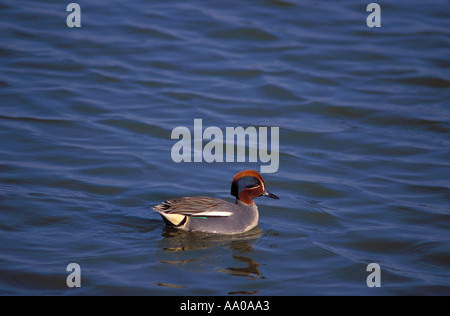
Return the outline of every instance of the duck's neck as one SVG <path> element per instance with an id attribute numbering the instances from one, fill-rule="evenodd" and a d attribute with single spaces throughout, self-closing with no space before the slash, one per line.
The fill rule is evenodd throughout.
<path id="1" fill-rule="evenodd" d="M 241 196 L 240 198 L 236 199 L 236 204 L 243 203 L 241 204 L 248 205 L 253 205 L 254 203 L 253 199 L 245 196 Z"/>

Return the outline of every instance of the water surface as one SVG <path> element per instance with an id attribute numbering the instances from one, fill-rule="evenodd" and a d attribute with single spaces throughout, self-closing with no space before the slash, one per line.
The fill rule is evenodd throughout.
<path id="1" fill-rule="evenodd" d="M 449 207 L 450 203 L 449 8 L 447 1 L 420 1 L 380 2 L 382 22 L 380 29 L 366 26 L 366 3 L 355 1 L 218 1 L 160 2 L 114 1 L 80 1 L 82 28 L 66 27 L 66 4 L 49 1 L 11 1 L 0 5 L 2 42 L 0 54 L 0 295 L 69 295 L 218 295 L 237 294 L 260 295 L 450 295 Z M 221 236 L 179 232 L 167 228 L 151 206 L 171 197 L 205 195 L 232 200 L 229 191 L 232 175 L 246 168 L 259 170 L 261 162 L 205 163 L 176 163 L 171 160 L 172 130 L 179 125 L 193 129 L 194 118 L 202 118 L 204 127 L 280 127 L 279 170 L 263 176 L 270 191 L 280 196 L 280 200 L 259 198 L 260 226 L 241 236 Z M 73 261 L 81 266 L 81 288 L 66 287 L 67 265 Z M 378 263 L 381 268 L 381 288 L 369 288 L 366 283 L 368 263 Z"/>

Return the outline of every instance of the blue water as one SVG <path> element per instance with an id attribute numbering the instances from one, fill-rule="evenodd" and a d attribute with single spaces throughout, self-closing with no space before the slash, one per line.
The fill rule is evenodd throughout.
<path id="1" fill-rule="evenodd" d="M 81 27 L 68 28 L 66 2 L 17 0 L 0 3 L 0 294 L 5 295 L 229 295 L 450 295 L 450 69 L 450 4 L 445 1 L 411 1 L 381 2 L 381 27 L 368 28 L 365 1 L 107 1 L 77 1 L 81 8 Z M 233 200 L 229 193 L 232 175 L 247 168 L 259 170 L 263 162 L 173 162 L 171 131 L 181 125 L 193 130 L 194 118 L 202 118 L 203 128 L 215 126 L 225 132 L 226 127 L 280 127 L 278 172 L 263 175 L 268 188 L 281 200 L 256 199 L 260 212 L 260 226 L 246 234 L 228 237 L 172 231 L 150 207 L 172 197 L 204 195 Z M 68 288 L 66 265 L 74 262 L 81 266 L 81 288 Z M 367 287 L 368 263 L 380 264 L 381 287 Z"/>

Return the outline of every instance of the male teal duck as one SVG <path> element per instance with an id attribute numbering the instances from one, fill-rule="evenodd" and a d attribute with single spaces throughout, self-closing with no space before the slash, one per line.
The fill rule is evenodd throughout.
<path id="1" fill-rule="evenodd" d="M 251 170 L 245 170 L 236 174 L 232 180 L 231 189 L 231 195 L 236 196 L 236 203 L 231 203 L 221 199 L 208 197 L 184 197 L 168 200 L 153 207 L 155 211 L 159 212 L 166 224 L 173 227 L 186 231 L 197 231 L 209 233 L 226 234 L 236 234 L 248 231 L 257 225 L 259 217 L 258 209 L 253 200 L 260 196 L 266 196 L 275 199 L 280 199 L 278 197 L 267 190 L 263 179 L 258 172 Z"/>

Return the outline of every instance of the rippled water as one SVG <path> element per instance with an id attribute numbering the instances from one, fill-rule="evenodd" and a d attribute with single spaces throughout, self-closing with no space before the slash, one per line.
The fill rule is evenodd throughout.
<path id="1" fill-rule="evenodd" d="M 240 294 L 263 295 L 343 294 L 348 295 L 413 294 L 450 295 L 450 213 L 450 112 L 449 103 L 450 5 L 444 1 L 413 1 L 381 2 L 381 28 L 368 28 L 366 3 L 358 1 L 211 1 L 162 2 L 114 1 L 80 1 L 82 28 L 67 28 L 67 3 L 48 1 L 4 1 L 0 6 L 1 47 L 0 57 L 0 294 L 73 295 L 83 294 L 214 295 Z M 193 130 L 194 118 L 202 118 L 204 127 L 266 126 L 280 128 L 279 148 L 280 166 L 276 173 L 264 175 L 268 188 L 282 199 L 278 200 L 259 198 L 260 226 L 241 236 L 217 236 L 168 230 L 151 206 L 172 197 L 202 194 L 232 200 L 229 194 L 230 180 L 236 172 L 249 168 L 259 170 L 261 162 L 173 163 L 171 131 L 179 125 Z M 66 266 L 73 261 L 81 266 L 81 288 L 68 288 Z M 380 264 L 381 287 L 369 288 L 366 283 L 368 263 Z"/>

